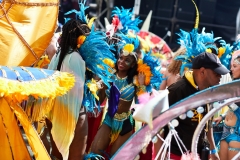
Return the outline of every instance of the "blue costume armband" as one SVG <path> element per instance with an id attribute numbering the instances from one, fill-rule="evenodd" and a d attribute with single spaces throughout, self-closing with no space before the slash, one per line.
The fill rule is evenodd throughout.
<path id="1" fill-rule="evenodd" d="M 216 149 L 212 149 L 214 150 L 210 150 L 210 154 L 214 154 L 217 153 Z"/>

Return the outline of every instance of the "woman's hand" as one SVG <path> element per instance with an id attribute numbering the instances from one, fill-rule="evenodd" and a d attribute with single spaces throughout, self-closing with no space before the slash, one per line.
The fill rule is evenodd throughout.
<path id="1" fill-rule="evenodd" d="M 214 121 L 217 126 L 223 119 L 222 118 L 222 117 L 223 116 L 220 116 L 218 117 L 214 119 L 213 118 L 213 123 Z"/>
<path id="2" fill-rule="evenodd" d="M 142 72 L 138 74 L 138 81 L 140 86 L 143 85 L 145 85 L 145 77 L 146 77 L 144 73 Z"/>

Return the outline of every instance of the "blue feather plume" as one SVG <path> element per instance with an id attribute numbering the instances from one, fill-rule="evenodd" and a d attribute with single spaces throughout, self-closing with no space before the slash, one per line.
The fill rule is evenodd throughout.
<path id="1" fill-rule="evenodd" d="M 79 51 L 82 57 L 86 64 L 87 68 L 95 74 L 109 87 L 110 87 L 109 83 L 107 82 L 112 82 L 112 77 L 113 75 L 111 71 L 112 71 L 112 68 L 103 62 L 104 59 L 107 58 L 111 59 L 112 61 L 116 62 L 116 60 L 113 54 L 110 50 L 110 47 L 105 40 L 106 38 L 106 36 L 104 32 L 100 31 L 94 31 L 94 27 L 92 27 L 91 31 L 82 45 L 79 49 Z"/>
<path id="2" fill-rule="evenodd" d="M 86 38 L 84 42 L 79 49 L 78 48 L 80 54 L 85 62 L 86 66 L 86 68 L 99 77 L 106 86 L 110 87 L 110 86 L 109 82 L 113 82 L 113 76 L 114 78 L 113 69 L 102 61 L 106 58 L 107 58 L 113 61 L 113 62 L 117 62 L 113 54 L 110 50 L 110 46 L 107 44 L 106 40 L 106 36 L 104 32 L 100 31 L 95 31 L 93 26 L 90 33 Z M 86 80 L 84 90 L 83 104 L 86 108 L 88 112 L 93 112 L 93 108 L 98 107 L 99 110 L 99 104 L 96 104 L 95 98 L 86 85 L 91 80 L 87 79 Z"/>
<path id="3" fill-rule="evenodd" d="M 143 64 L 147 64 L 150 68 L 152 75 L 150 79 L 150 84 L 147 86 L 146 87 L 147 92 L 151 92 L 153 88 L 157 90 L 159 90 L 161 84 L 163 79 L 162 77 L 163 77 L 160 71 L 161 69 L 161 65 L 158 59 L 157 59 L 153 56 L 152 56 L 149 54 L 143 54 Z"/>
<path id="4" fill-rule="evenodd" d="M 233 51 L 240 50 L 240 39 L 237 40 L 237 41 L 233 43 L 233 48 L 232 49 Z"/>
<path id="5" fill-rule="evenodd" d="M 77 14 L 76 15 L 76 19 L 78 19 L 82 22 L 86 24 L 87 24 L 87 20 L 88 21 L 86 16 L 85 14 L 85 10 L 90 7 L 86 6 L 85 7 L 86 0 L 83 1 L 79 2 L 79 8 L 80 10 L 78 11 L 74 9 L 64 14 L 65 15 L 69 15 L 73 13 Z M 65 23 L 69 20 L 72 18 L 65 18 Z"/>
<path id="6" fill-rule="evenodd" d="M 84 156 L 83 160 L 101 160 L 105 158 L 103 157 L 102 156 L 91 152 L 91 153 L 88 154 Z"/>
<path id="7" fill-rule="evenodd" d="M 127 44 L 133 44 L 134 46 L 134 51 L 136 51 L 136 50 L 139 46 L 140 43 L 138 38 L 137 36 L 133 37 L 131 37 L 131 36 L 120 33 L 115 34 L 121 38 L 121 40 L 118 44 L 118 46 L 119 50 L 123 49 L 123 47 Z"/>
<path id="8" fill-rule="evenodd" d="M 187 32 L 183 30 L 180 30 L 180 33 L 176 34 L 181 38 L 178 39 L 178 43 L 182 46 L 186 48 L 186 52 L 185 55 L 180 55 L 175 58 L 175 60 L 180 60 L 183 62 L 180 70 L 180 74 L 183 75 L 184 69 L 186 67 L 191 69 L 192 67 L 192 59 L 197 56 L 203 52 L 204 52 L 209 48 L 215 49 L 218 54 L 218 49 L 215 44 L 216 41 L 220 39 L 220 37 L 214 38 L 213 32 L 211 33 L 207 33 L 205 32 L 205 28 L 203 28 L 201 34 L 200 32 L 199 34 L 197 29 L 193 29 L 191 32 Z"/>
<path id="9" fill-rule="evenodd" d="M 113 11 L 112 12 L 112 17 L 116 16 L 114 15 L 118 16 L 119 19 L 121 23 L 123 28 L 120 30 L 123 34 L 127 34 L 129 30 L 136 31 L 134 32 L 139 32 L 139 30 L 138 26 L 142 21 L 138 18 L 140 17 L 135 18 L 134 20 L 132 19 L 133 15 L 133 12 L 131 12 L 131 9 L 124 9 L 122 6 L 120 10 L 118 7 L 115 7 Z"/>
<path id="10" fill-rule="evenodd" d="M 225 51 L 219 58 L 222 64 L 228 69 L 230 69 L 230 65 L 232 54 L 233 46 L 230 46 L 232 45 L 226 43 L 224 40 L 221 40 L 219 41 L 222 47 L 225 48 Z"/>

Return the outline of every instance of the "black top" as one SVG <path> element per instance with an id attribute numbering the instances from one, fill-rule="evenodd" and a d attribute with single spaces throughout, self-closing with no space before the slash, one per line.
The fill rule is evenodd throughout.
<path id="1" fill-rule="evenodd" d="M 196 109 L 192 110 L 194 114 L 193 118 L 187 118 L 183 120 L 179 118 L 175 118 L 179 121 L 179 124 L 175 129 L 181 139 L 189 152 L 191 149 L 192 138 L 195 130 L 199 122 L 199 118 L 202 119 L 203 115 L 197 113 Z M 198 90 L 191 85 L 185 77 L 182 78 L 182 79 L 173 84 L 168 87 L 169 93 L 168 97 L 169 99 L 169 104 L 170 106 L 179 101 L 197 92 Z M 182 155 L 175 138 L 172 138 L 170 152 L 176 155 L 182 156 L 180 155 Z M 201 152 L 203 141 L 203 133 L 202 133 L 199 138 L 198 147 L 198 153 L 202 153 Z M 165 139 L 168 133 L 168 127 L 165 127 L 165 135 L 164 133 Z M 184 152 L 186 152 L 185 151 L 182 146 L 181 146 Z"/>

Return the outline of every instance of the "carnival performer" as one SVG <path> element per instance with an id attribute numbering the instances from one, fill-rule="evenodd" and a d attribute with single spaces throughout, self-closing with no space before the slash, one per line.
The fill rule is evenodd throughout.
<path id="1" fill-rule="evenodd" d="M 136 93 L 140 91 L 145 89 L 143 84 L 144 84 L 145 77 L 143 74 L 139 74 L 138 77 L 139 87 L 137 88 L 133 83 L 134 76 L 138 75 L 137 74 L 137 54 L 135 51 L 139 44 L 138 37 L 130 38 L 124 35 L 123 36 L 126 43 L 120 52 L 119 57 L 116 64 L 116 79 L 112 85 L 111 89 L 107 89 L 103 88 L 99 93 L 100 99 L 105 99 L 106 96 L 109 102 L 108 111 L 106 115 L 102 125 L 99 129 L 95 137 L 91 147 L 91 152 L 98 154 L 102 154 L 106 150 L 109 145 L 113 145 L 111 147 L 110 155 L 113 155 L 126 140 L 132 135 L 134 127 L 134 121 L 132 117 L 132 112 L 130 109 L 133 100 L 136 95 Z"/>
<path id="2" fill-rule="evenodd" d="M 169 86 L 174 83 L 179 79 L 180 79 L 180 68 L 182 64 L 182 61 L 176 60 L 174 58 L 180 55 L 184 55 L 186 51 L 187 50 L 183 47 L 180 47 L 175 53 L 173 59 L 170 63 L 163 75 L 163 82 L 161 83 L 160 90 L 164 90 L 165 89 Z"/>
<path id="3" fill-rule="evenodd" d="M 50 112 L 47 116 L 48 117 L 47 124 L 52 136 L 52 155 L 60 159 L 83 159 L 85 152 L 88 130 L 88 126 L 86 113 L 95 113 L 94 110 L 100 110 L 100 107 L 98 103 L 99 98 L 97 95 L 98 90 L 103 83 L 108 87 L 110 87 L 109 82 L 112 82 L 113 71 L 111 67 L 103 61 L 106 61 L 114 63 L 115 61 L 114 55 L 110 52 L 110 46 L 105 42 L 106 34 L 100 31 L 96 31 L 92 25 L 93 20 L 88 20 L 85 15 L 85 0 L 84 3 L 79 3 L 80 11 L 74 10 L 64 14 L 76 14 L 77 19 L 66 19 L 66 23 L 63 27 L 62 35 L 60 39 L 60 52 L 55 54 L 49 66 L 49 69 L 69 72 L 74 74 L 76 78 L 75 86 L 73 88 L 67 95 L 56 99 Z M 98 76 L 101 81 L 98 82 L 94 80 L 94 76 Z"/>
<path id="4" fill-rule="evenodd" d="M 239 136 L 240 130 L 240 107 L 239 109 L 240 103 L 234 103 L 231 105 L 229 105 L 229 108 L 227 112 L 214 119 L 217 125 L 222 121 L 224 120 L 223 131 L 220 143 L 220 147 L 219 154 L 221 160 L 230 159 L 232 159 L 240 150 L 240 134 Z M 232 74 L 233 80 L 240 79 L 240 56 L 238 55 L 237 57 L 233 58 L 231 68 Z"/>
<path id="5" fill-rule="evenodd" d="M 49 69 L 70 72 L 74 74 L 76 78 L 75 86 L 66 96 L 57 98 L 54 105 L 60 109 L 53 108 L 52 115 L 53 119 L 47 119 L 47 126 L 49 130 L 51 130 L 52 137 L 54 137 L 52 140 L 52 151 L 51 155 L 59 159 L 82 159 L 85 151 L 87 134 L 87 130 L 86 111 L 82 104 L 84 90 L 85 76 L 85 72 L 86 70 L 85 63 L 81 56 L 78 52 L 77 47 L 77 38 L 82 35 L 87 35 L 90 31 L 89 27 L 85 24 L 78 20 L 69 20 L 63 27 L 63 31 L 60 43 L 60 53 L 55 54 L 49 66 Z M 59 128 L 62 127 L 55 122 L 62 123 L 67 123 L 67 128 Z M 74 117 L 74 121 L 69 121 L 62 117 Z M 63 138 L 61 133 L 59 133 L 60 129 L 63 134 L 69 135 Z M 72 129 L 74 132 L 71 133 Z"/>
<path id="6" fill-rule="evenodd" d="M 132 21 L 133 12 L 131 12 L 131 9 L 127 9 L 115 7 L 112 13 L 112 22 L 110 25 L 106 26 L 106 35 L 107 41 L 111 47 L 111 51 L 115 56 L 118 60 L 120 53 L 120 48 L 124 46 L 123 42 L 120 47 L 119 44 L 121 40 L 121 36 L 126 35 L 130 32 L 129 31 L 130 29 L 132 33 L 136 33 L 140 30 L 137 26 L 141 21 L 137 18 L 133 20 Z M 89 148 L 93 147 L 92 141 L 96 138 L 94 138 L 101 123 L 102 116 L 104 116 L 105 112 L 104 110 L 99 116 L 95 118 L 89 117 L 88 120 L 90 120 L 88 124 L 92 126 L 92 128 L 89 128 L 90 133 L 88 140 L 87 151 L 88 153 Z M 105 97 L 105 92 L 106 88 L 104 88 L 100 91 L 98 95 L 103 98 L 99 98 L 102 99 L 100 102 L 107 102 L 103 100 Z M 134 59 L 134 67 L 129 69 L 133 71 L 131 77 L 133 77 L 136 73 L 137 60 Z M 136 47 L 138 46 L 138 41 L 136 38 L 132 38 L 137 42 Z M 130 85 L 131 78 L 129 79 L 128 77 L 128 81 Z M 118 68 L 114 63 L 112 67 L 116 67 Z M 138 52 L 134 48 L 134 52 Z M 102 96 L 101 95 L 102 92 L 104 92 Z M 106 103 L 102 103 L 100 104 L 104 104 Z"/>

